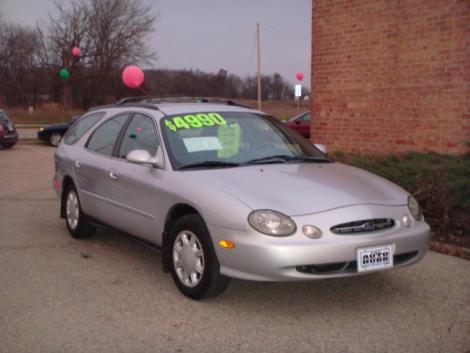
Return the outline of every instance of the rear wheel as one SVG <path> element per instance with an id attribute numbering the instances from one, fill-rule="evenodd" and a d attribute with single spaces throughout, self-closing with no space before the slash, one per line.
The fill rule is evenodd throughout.
<path id="1" fill-rule="evenodd" d="M 49 141 L 52 146 L 53 146 L 57 147 L 60 143 L 62 139 L 62 135 L 59 133 L 54 133 L 50 136 Z"/>
<path id="2" fill-rule="evenodd" d="M 208 230 L 202 218 L 197 213 L 184 216 L 177 220 L 171 229 L 169 235 L 169 246 L 167 250 L 171 252 L 170 268 L 175 283 L 180 291 L 186 296 L 193 299 L 201 299 L 215 296 L 222 293 L 226 288 L 229 282 L 229 278 L 220 274 L 220 266 L 215 253 Z"/>
<path id="3" fill-rule="evenodd" d="M 96 228 L 90 222 L 89 218 L 82 212 L 77 192 L 73 185 L 67 189 L 65 196 L 65 212 L 66 224 L 69 232 L 72 237 L 77 239 L 82 238 L 86 238 L 92 236 L 96 232 Z"/>

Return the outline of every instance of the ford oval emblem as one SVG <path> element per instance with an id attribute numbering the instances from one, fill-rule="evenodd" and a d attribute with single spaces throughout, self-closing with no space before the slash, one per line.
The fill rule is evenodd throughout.
<path id="1" fill-rule="evenodd" d="M 362 226 L 363 229 L 367 231 L 371 231 L 375 229 L 375 224 L 371 222 L 365 222 Z"/>

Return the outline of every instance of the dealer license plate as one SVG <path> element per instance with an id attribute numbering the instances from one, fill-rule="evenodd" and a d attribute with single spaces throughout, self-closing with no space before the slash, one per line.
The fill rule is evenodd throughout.
<path id="1" fill-rule="evenodd" d="M 360 248 L 356 249 L 357 261 L 357 266 L 358 272 L 362 272 L 385 269 L 388 268 L 393 267 L 393 244 L 385 245 L 370 247 Z"/>

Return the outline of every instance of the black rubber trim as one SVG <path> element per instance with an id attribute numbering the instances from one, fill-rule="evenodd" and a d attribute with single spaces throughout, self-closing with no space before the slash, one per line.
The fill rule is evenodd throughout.
<path id="1" fill-rule="evenodd" d="M 135 241 L 140 244 L 157 254 L 161 256 L 163 256 L 163 250 L 161 246 L 156 245 L 137 237 L 105 224 L 95 219 L 92 219 L 91 222 L 92 225 L 102 230 L 108 231 L 119 235 L 125 236 L 125 237 Z"/>

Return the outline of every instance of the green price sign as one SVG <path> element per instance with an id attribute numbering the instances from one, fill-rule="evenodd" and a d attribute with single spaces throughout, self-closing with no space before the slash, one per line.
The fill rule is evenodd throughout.
<path id="1" fill-rule="evenodd" d="M 218 125 L 219 126 L 223 126 L 228 125 L 226 121 L 220 114 L 216 113 L 198 113 L 200 114 L 195 114 L 166 118 L 164 122 L 165 126 L 171 131 L 176 132 L 182 129 L 189 129 L 206 127 Z"/>

